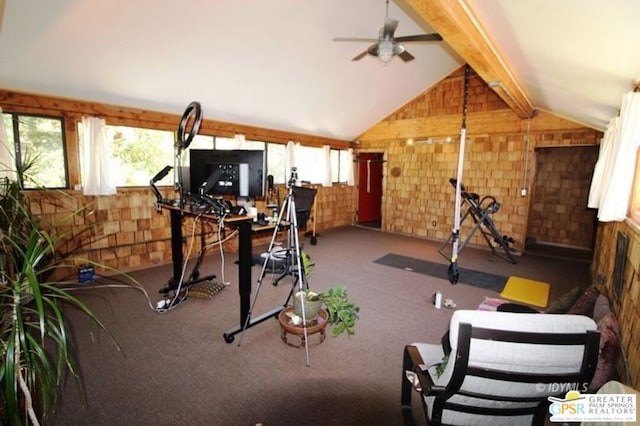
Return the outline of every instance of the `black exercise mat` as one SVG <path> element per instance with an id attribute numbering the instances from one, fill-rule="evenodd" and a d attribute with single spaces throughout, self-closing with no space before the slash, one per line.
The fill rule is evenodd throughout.
<path id="1" fill-rule="evenodd" d="M 445 264 L 433 262 L 392 253 L 390 253 L 378 259 L 374 260 L 374 263 L 418 273 L 448 280 L 448 272 L 449 264 Z M 466 269 L 459 267 L 459 283 L 470 285 L 498 292 L 502 291 L 508 279 L 508 277 Z"/>

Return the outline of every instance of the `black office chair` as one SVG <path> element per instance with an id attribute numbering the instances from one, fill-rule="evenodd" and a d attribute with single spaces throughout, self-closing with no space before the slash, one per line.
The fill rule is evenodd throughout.
<path id="1" fill-rule="evenodd" d="M 297 230 L 306 230 L 307 224 L 310 218 L 317 189 L 308 187 L 296 186 L 292 187 L 297 226 Z M 294 286 L 299 278 L 297 267 L 293 259 L 292 245 L 290 240 L 289 246 L 275 252 L 270 255 L 283 263 L 284 270 L 278 277 L 273 280 L 272 285 L 277 286 L 280 280 L 289 275 L 294 278 Z"/>
<path id="2" fill-rule="evenodd" d="M 311 219 L 311 213 L 317 191 L 317 189 L 308 187 L 294 186 L 293 189 L 293 193 L 295 204 L 296 217 L 298 229 L 306 230 L 307 226 L 307 222 Z"/>

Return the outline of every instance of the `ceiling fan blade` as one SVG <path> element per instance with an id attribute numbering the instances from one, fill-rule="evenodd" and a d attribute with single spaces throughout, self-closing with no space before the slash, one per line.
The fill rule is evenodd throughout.
<path id="1" fill-rule="evenodd" d="M 363 42 L 374 43 L 378 41 L 378 39 L 372 38 L 367 38 L 347 37 L 339 37 L 337 38 L 333 38 L 333 41 L 340 42 Z"/>
<path id="2" fill-rule="evenodd" d="M 404 36 L 395 38 L 395 42 L 422 42 L 437 41 L 441 41 L 444 39 L 440 35 L 436 33 L 427 34 L 408 36 Z"/>
<path id="3" fill-rule="evenodd" d="M 377 44 L 373 44 L 366 50 L 359 54 L 353 58 L 352 57 L 352 61 L 357 61 L 361 59 L 367 55 L 368 54 L 375 56 L 377 56 Z"/>
<path id="4" fill-rule="evenodd" d="M 394 19 L 390 18 L 386 18 L 384 27 L 383 28 L 381 32 L 381 38 L 384 39 L 392 39 L 394 35 L 394 33 L 398 25 L 398 21 Z"/>
<path id="5" fill-rule="evenodd" d="M 352 57 L 352 61 L 357 61 L 361 59 L 367 55 L 368 53 L 368 51 L 363 51 L 363 52 L 359 54 L 353 58 Z"/>
<path id="6" fill-rule="evenodd" d="M 373 44 L 375 45 L 370 46 L 368 50 L 367 51 L 368 54 L 374 56 L 378 57 L 378 44 Z"/>
<path id="7" fill-rule="evenodd" d="M 400 57 L 405 63 L 414 59 L 414 56 L 409 53 L 409 52 L 405 50 L 403 51 L 396 56 Z"/>

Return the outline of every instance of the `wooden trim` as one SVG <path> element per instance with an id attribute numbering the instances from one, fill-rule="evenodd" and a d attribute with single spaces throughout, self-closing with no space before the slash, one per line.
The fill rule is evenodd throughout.
<path id="1" fill-rule="evenodd" d="M 376 124 L 360 137 L 360 141 L 386 140 L 399 139 L 455 136 L 459 134 L 462 123 L 461 115 L 457 114 L 453 114 L 401 120 L 385 121 Z M 494 111 L 471 113 L 467 116 L 466 126 L 467 130 L 467 136 L 471 137 L 479 135 L 496 134 L 527 133 L 527 119 L 521 119 L 513 111 L 505 109 Z M 582 125 L 549 114 L 541 113 L 531 120 L 530 133 L 549 132 L 560 130 L 585 130 Z"/>
<path id="2" fill-rule="evenodd" d="M 182 114 L 173 114 L 87 101 L 16 92 L 0 89 L 0 105 L 7 112 L 17 112 L 56 115 L 77 120 L 84 115 L 90 115 L 104 117 L 108 124 L 140 127 L 164 130 L 175 130 Z M 298 133 L 225 122 L 204 118 L 199 133 L 207 135 L 232 137 L 237 133 L 244 134 L 247 138 L 267 142 L 284 144 L 291 140 L 310 146 L 320 146 L 327 145 L 339 149 L 346 149 L 351 147 L 351 142 L 342 140 Z"/>

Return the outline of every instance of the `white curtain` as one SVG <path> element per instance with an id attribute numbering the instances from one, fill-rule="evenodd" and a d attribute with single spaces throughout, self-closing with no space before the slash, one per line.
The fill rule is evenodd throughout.
<path id="1" fill-rule="evenodd" d="M 298 167 L 297 160 L 300 144 L 289 140 L 286 146 L 285 165 L 285 172 L 286 182 L 288 182 L 291 175 L 291 167 Z"/>
<path id="2" fill-rule="evenodd" d="M 323 162 L 322 167 L 323 165 L 322 180 L 322 186 L 327 187 L 332 187 L 332 181 L 331 158 L 331 151 L 329 145 L 323 145 Z"/>
<path id="3" fill-rule="evenodd" d="M 113 168 L 112 161 L 111 149 L 107 139 L 105 120 L 97 117 L 82 117 L 83 143 L 83 191 L 84 195 L 111 195 L 116 193 L 116 186 L 112 177 Z"/>
<path id="4" fill-rule="evenodd" d="M 598 207 L 598 218 L 600 222 L 621 221 L 626 218 L 633 184 L 637 154 L 640 143 L 640 93 L 630 92 L 623 96 L 619 122 L 612 121 L 605 135 L 599 158 L 595 168 L 589 196 L 589 207 Z"/>
<path id="5" fill-rule="evenodd" d="M 347 165 L 347 185 L 350 186 L 354 186 L 355 184 L 354 168 L 353 155 L 353 149 L 349 148 L 347 152 L 347 157 L 346 161 Z"/>
<path id="6" fill-rule="evenodd" d="M 9 146 L 8 134 L 2 114 L 2 110 L 0 107 L 0 178 L 7 178 L 13 181 L 17 179 L 16 173 L 15 160 L 10 144 Z"/>
<path id="7" fill-rule="evenodd" d="M 587 206 L 593 208 L 599 208 L 604 190 L 609 181 L 612 171 L 612 152 L 614 140 L 619 122 L 619 117 L 613 117 L 610 121 L 608 126 L 600 143 L 599 156 L 594 168 Z"/>

